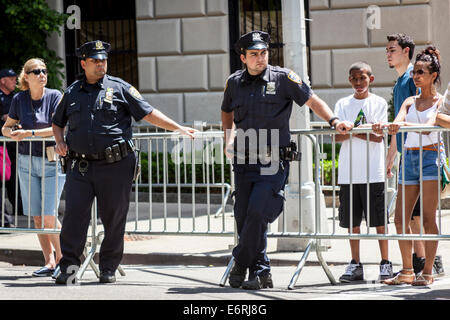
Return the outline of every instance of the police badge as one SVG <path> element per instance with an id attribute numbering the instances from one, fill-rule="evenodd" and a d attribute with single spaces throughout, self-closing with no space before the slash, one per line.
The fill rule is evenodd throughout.
<path id="1" fill-rule="evenodd" d="M 97 40 L 95 44 L 96 50 L 103 50 L 105 49 L 102 42 L 103 41 Z"/>
<path id="2" fill-rule="evenodd" d="M 114 89 L 112 88 L 107 88 L 106 91 L 105 95 L 104 102 L 111 103 L 113 102 L 113 95 Z"/>
<path id="3" fill-rule="evenodd" d="M 276 89 L 275 82 L 267 82 L 266 89 L 266 95 L 275 95 L 276 93 Z"/>

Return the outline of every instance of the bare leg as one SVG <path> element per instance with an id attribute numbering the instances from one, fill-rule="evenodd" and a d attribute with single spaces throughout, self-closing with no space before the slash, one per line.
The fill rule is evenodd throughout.
<path id="1" fill-rule="evenodd" d="M 425 257 L 425 246 L 424 241 L 419 240 L 415 240 L 413 241 L 414 249 L 414 254 L 415 252 L 417 257 Z M 410 223 L 411 230 L 413 234 L 420 234 L 420 216 L 414 216 Z M 421 231 L 424 232 L 424 230 Z"/>
<path id="2" fill-rule="evenodd" d="M 410 223 L 413 208 L 415 204 L 418 197 L 419 189 L 419 185 L 409 185 L 405 186 L 405 192 L 404 196 L 405 198 L 404 219 L 403 216 L 402 203 L 403 193 L 403 189 L 400 183 L 398 189 L 398 194 L 396 203 L 395 216 L 395 223 L 397 234 L 403 234 L 403 228 L 406 235 L 407 234 L 411 234 Z M 412 269 L 412 240 L 399 240 L 399 245 L 402 257 L 403 269 Z"/>
<path id="3" fill-rule="evenodd" d="M 388 257 L 388 240 L 379 240 L 379 244 L 381 256 L 382 261 L 383 260 L 389 260 Z M 378 234 L 384 234 L 385 232 L 385 226 L 380 226 L 375 228 Z"/>
<path id="4" fill-rule="evenodd" d="M 352 259 L 356 261 L 356 263 L 359 263 L 360 261 L 360 240 L 349 240 L 350 244 Z M 352 229 L 352 233 L 359 234 L 360 234 L 360 227 L 355 227 Z"/>
<path id="5" fill-rule="evenodd" d="M 438 203 L 438 196 L 437 192 L 438 188 L 438 181 L 423 181 L 423 195 L 424 201 L 427 205 L 423 208 L 423 220 L 425 232 L 427 234 L 438 234 L 439 232 L 436 222 L 436 211 Z M 438 241 L 425 241 L 425 265 L 423 271 L 424 274 L 432 274 L 432 269 L 438 245 Z"/>

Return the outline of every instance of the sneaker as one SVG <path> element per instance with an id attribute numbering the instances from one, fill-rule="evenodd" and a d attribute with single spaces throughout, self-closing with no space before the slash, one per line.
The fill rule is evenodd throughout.
<path id="1" fill-rule="evenodd" d="M 445 274 L 442 261 L 442 257 L 437 255 L 436 255 L 434 260 L 433 267 L 433 275 L 436 276 L 442 276 Z"/>
<path id="2" fill-rule="evenodd" d="M 413 266 L 414 272 L 416 275 L 420 273 L 423 269 L 425 264 L 425 257 L 417 257 L 416 253 L 413 253 Z"/>
<path id="3" fill-rule="evenodd" d="M 388 279 L 393 278 L 393 271 L 392 264 L 391 262 L 386 260 L 382 260 L 380 264 L 380 268 L 379 279 L 380 281 Z"/>
<path id="4" fill-rule="evenodd" d="M 350 264 L 346 267 L 345 273 L 338 280 L 342 283 L 348 283 L 354 281 L 358 281 L 363 280 L 363 265 L 360 263 L 356 263 L 356 261 L 355 260 L 351 260 Z"/>
<path id="5" fill-rule="evenodd" d="M 57 264 L 54 271 L 52 275 L 52 279 L 55 279 L 56 281 L 56 279 L 59 275 L 61 273 L 59 264 Z"/>
<path id="6" fill-rule="evenodd" d="M 247 271 L 247 268 L 239 265 L 236 261 L 230 273 L 229 279 L 229 283 L 231 287 L 235 288 L 239 288 L 242 284 L 245 279 Z"/>

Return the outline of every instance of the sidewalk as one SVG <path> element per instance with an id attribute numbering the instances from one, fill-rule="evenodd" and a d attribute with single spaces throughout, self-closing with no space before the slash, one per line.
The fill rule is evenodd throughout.
<path id="1" fill-rule="evenodd" d="M 126 234 L 125 239 L 125 246 L 122 264 L 163 265 L 187 265 L 226 266 L 231 256 L 231 250 L 234 245 L 234 237 L 228 236 L 194 236 L 178 235 Z M 18 265 L 42 265 L 43 259 L 36 234 L 30 233 L 5 233 L 4 229 L 0 234 L 0 261 L 7 262 Z M 222 221 L 222 216 L 214 218 L 212 213 L 209 219 L 205 214 L 206 206 L 197 204 L 195 212 L 200 212 L 195 219 L 195 230 L 201 232 L 207 230 L 208 220 L 212 231 L 232 231 L 234 222 L 233 218 L 229 212 Z M 176 205 L 168 204 L 167 211 L 166 230 L 173 232 L 179 230 L 187 232 L 193 229 L 192 214 L 188 211 L 192 208 L 188 205 L 182 205 L 180 224 L 176 217 L 178 209 Z M 324 259 L 330 266 L 347 264 L 350 260 L 350 250 L 347 240 L 331 240 L 329 249 L 322 253 Z M 269 238 L 267 252 L 273 266 L 296 266 L 304 252 L 277 252 L 277 239 Z M 365 264 L 378 265 L 381 260 L 378 247 L 378 240 L 361 240 L 361 262 Z M 143 232 L 149 229 L 149 221 L 145 219 L 143 212 L 148 212 L 148 205 L 139 204 L 139 218 L 137 223 L 134 205 L 131 205 L 126 230 Z M 154 204 L 153 211 L 152 230 L 162 231 L 164 227 L 164 219 L 161 214 L 164 210 L 161 204 Z M 389 254 L 395 270 L 401 265 L 401 258 L 397 241 L 389 241 Z M 440 241 L 438 250 L 438 254 L 442 256 L 445 269 L 450 268 L 450 241 Z M 450 234 L 450 210 L 442 210 L 442 234 Z M 317 265 L 318 261 L 315 250 L 312 250 L 305 265 Z M 327 208 L 328 222 L 328 232 L 332 231 L 332 210 Z M 346 230 L 339 228 L 336 224 L 336 233 L 345 234 Z M 392 217 L 389 232 L 395 234 Z M 19 220 L 26 225 L 27 217 L 20 216 Z M 272 230 L 277 231 L 276 223 L 272 225 Z M 361 231 L 366 233 L 366 228 L 362 225 Z M 100 224 L 97 230 L 103 230 Z M 375 232 L 373 227 L 371 234 Z"/>

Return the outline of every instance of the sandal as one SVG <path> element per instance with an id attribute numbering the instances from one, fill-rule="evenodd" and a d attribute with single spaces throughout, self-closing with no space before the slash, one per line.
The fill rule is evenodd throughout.
<path id="1" fill-rule="evenodd" d="M 381 282 L 385 283 L 383 284 L 392 285 L 411 284 L 413 283 L 415 277 L 414 270 L 412 269 L 403 269 L 393 278 L 387 279 Z M 405 272 L 412 272 L 410 273 L 403 273 Z"/>
<path id="2" fill-rule="evenodd" d="M 430 274 L 419 274 L 416 278 L 411 284 L 413 285 L 411 286 L 426 286 L 431 285 L 434 281 L 434 279 L 432 275 Z"/>

